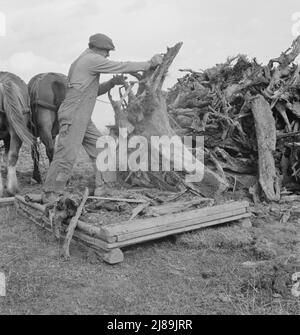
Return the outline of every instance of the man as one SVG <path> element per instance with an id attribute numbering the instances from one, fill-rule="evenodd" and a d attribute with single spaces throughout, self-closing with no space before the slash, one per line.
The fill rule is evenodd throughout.
<path id="1" fill-rule="evenodd" d="M 103 34 L 95 34 L 89 38 L 89 48 L 83 52 L 75 62 L 71 65 L 68 76 L 68 88 L 65 99 L 60 108 L 58 113 L 58 117 L 60 129 L 57 146 L 54 157 L 49 169 L 44 186 L 44 202 L 55 200 L 62 193 L 70 176 L 78 154 L 81 144 L 82 144 L 89 156 L 95 163 L 98 153 L 96 146 L 97 140 L 101 135 L 91 120 L 91 116 L 95 105 L 97 96 L 106 92 L 115 86 L 115 84 L 120 84 L 118 77 L 114 78 L 105 85 L 99 88 L 100 73 L 112 74 L 121 73 L 130 73 L 144 71 L 156 67 L 162 63 L 162 55 L 155 55 L 149 62 L 117 62 L 108 60 L 111 50 L 115 49 L 114 45 L 111 39 Z M 100 196 L 106 193 L 111 185 L 116 179 L 115 172 L 108 172 L 102 173 L 96 170 L 96 189 L 95 193 Z"/>

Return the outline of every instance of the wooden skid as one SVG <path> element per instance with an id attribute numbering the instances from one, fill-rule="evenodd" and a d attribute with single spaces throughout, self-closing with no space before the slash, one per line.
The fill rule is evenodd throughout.
<path id="1" fill-rule="evenodd" d="M 111 264 L 115 264 L 123 261 L 123 254 L 120 248 L 173 235 L 218 225 L 223 223 L 246 219 L 250 217 L 248 202 L 233 202 L 228 204 L 194 210 L 176 214 L 141 220 L 135 220 L 107 225 L 100 227 L 96 227 L 93 225 L 79 220 L 74 236 L 74 240 L 96 250 L 101 253 L 103 260 Z M 52 231 L 51 222 L 45 217 L 45 206 L 33 203 L 26 202 L 24 198 L 20 196 L 16 196 L 15 204 L 18 211 L 40 226 L 49 231 Z"/>

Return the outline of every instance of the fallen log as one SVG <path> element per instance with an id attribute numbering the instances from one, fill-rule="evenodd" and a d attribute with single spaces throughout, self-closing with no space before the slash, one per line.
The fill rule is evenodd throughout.
<path id="1" fill-rule="evenodd" d="M 259 182 L 267 201 L 280 201 L 280 192 L 277 175 L 276 174 L 275 162 L 273 154 L 276 148 L 276 130 L 275 123 L 270 106 L 262 95 L 256 95 L 252 101 L 252 111 L 254 119 L 258 148 L 258 154 L 259 160 L 258 164 L 259 170 Z"/>

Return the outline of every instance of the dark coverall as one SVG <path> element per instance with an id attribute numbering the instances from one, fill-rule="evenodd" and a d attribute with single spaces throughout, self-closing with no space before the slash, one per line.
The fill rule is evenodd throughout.
<path id="1" fill-rule="evenodd" d="M 128 73 L 148 70 L 151 66 L 149 62 L 119 62 L 111 61 L 90 49 L 87 49 L 71 66 L 68 77 L 69 85 L 64 102 L 61 105 L 58 113 L 58 117 L 60 129 L 57 145 L 53 160 L 48 171 L 43 190 L 46 194 L 52 192 L 58 194 L 62 194 L 70 176 L 81 146 L 82 145 L 91 159 L 95 162 L 99 152 L 96 147 L 96 143 L 101 134 L 94 124 L 91 120 L 92 113 L 98 96 L 100 73 Z M 105 182 L 111 182 L 115 181 L 115 172 L 104 172 L 96 171 L 96 187 L 101 186 Z"/>

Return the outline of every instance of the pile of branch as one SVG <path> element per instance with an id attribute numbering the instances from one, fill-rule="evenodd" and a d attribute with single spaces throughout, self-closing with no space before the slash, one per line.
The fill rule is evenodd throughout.
<path id="1" fill-rule="evenodd" d="M 188 70 L 180 70 L 188 73 L 167 93 L 167 100 L 169 117 L 172 128 L 181 136 L 205 136 L 205 158 L 206 166 L 211 166 L 234 187 L 237 178 L 250 175 L 256 176 L 265 199 L 269 201 L 278 201 L 283 187 L 290 190 L 300 189 L 297 183 L 300 176 L 300 66 L 294 63 L 300 52 L 300 35 L 293 43 L 291 47 L 275 59 L 271 59 L 267 66 L 259 64 L 256 59 L 250 60 L 243 55 L 228 59 L 224 64 L 219 64 L 212 68 L 199 72 Z"/>

